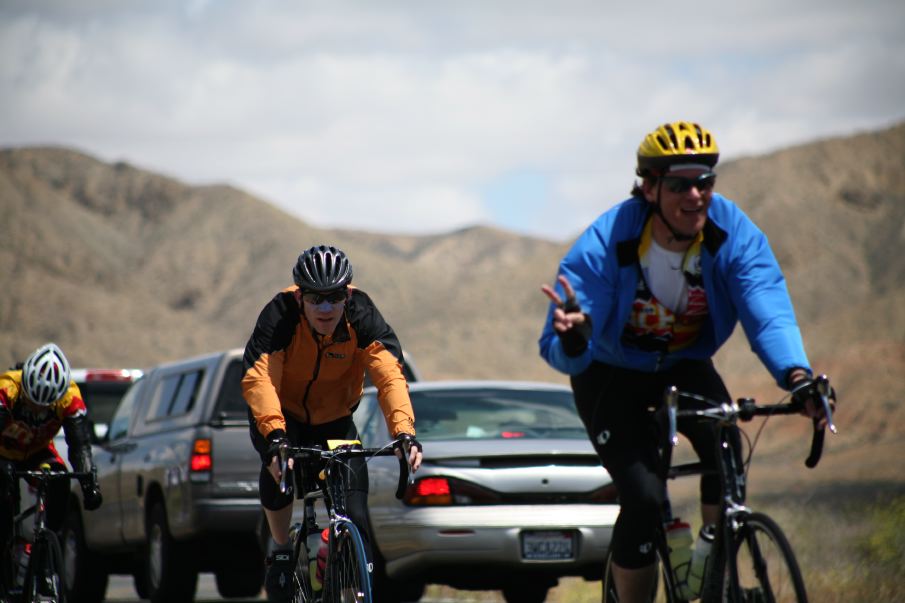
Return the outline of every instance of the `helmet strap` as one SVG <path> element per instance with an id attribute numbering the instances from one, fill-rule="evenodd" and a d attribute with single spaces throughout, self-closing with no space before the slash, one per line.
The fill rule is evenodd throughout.
<path id="1" fill-rule="evenodd" d="M 689 235 L 679 232 L 669 221 L 664 214 L 661 207 L 662 187 L 662 178 L 658 178 L 656 203 L 654 205 L 654 210 L 676 241 L 684 242 L 694 240 L 697 235 Z"/>

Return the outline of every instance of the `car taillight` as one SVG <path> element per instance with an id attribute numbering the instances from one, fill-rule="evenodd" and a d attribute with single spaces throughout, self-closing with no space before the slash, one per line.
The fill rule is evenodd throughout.
<path id="1" fill-rule="evenodd" d="M 410 506 L 434 506 L 495 504 L 500 502 L 500 497 L 494 492 L 471 483 L 455 479 L 443 477 L 426 477 L 417 480 L 407 491 L 403 501 Z"/>
<path id="2" fill-rule="evenodd" d="M 191 481 L 209 481 L 211 476 L 212 464 L 212 444 L 210 439 L 200 438 L 194 441 L 190 462 L 190 477 Z"/>
<path id="3" fill-rule="evenodd" d="M 135 379 L 134 371 L 125 369 L 87 369 L 85 373 L 85 381 L 90 382 L 131 382 Z"/>
<path id="4" fill-rule="evenodd" d="M 405 503 L 412 505 L 446 505 L 451 504 L 452 500 L 449 482 L 446 478 L 437 478 L 434 477 L 417 480 L 405 497 Z"/>

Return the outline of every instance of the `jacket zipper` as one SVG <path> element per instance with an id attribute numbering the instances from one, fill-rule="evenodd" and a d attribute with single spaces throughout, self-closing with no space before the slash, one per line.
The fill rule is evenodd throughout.
<path id="1" fill-rule="evenodd" d="M 317 343 L 318 352 L 314 371 L 313 375 L 306 388 L 302 403 L 304 409 L 307 416 L 307 422 L 311 425 L 311 414 L 308 405 L 308 396 L 315 380 L 318 378 L 323 351 L 327 348 L 326 347 L 322 348 L 320 340 L 318 338 Z"/>

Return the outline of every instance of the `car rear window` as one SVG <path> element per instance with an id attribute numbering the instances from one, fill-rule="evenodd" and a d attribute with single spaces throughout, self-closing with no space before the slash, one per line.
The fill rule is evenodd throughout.
<path id="1" fill-rule="evenodd" d="M 435 441 L 455 439 L 499 439 L 518 438 L 523 439 L 544 438 L 587 439 L 585 429 L 575 410 L 572 392 L 529 390 L 480 389 L 411 392 L 417 428 L 418 439 L 422 441 Z"/>

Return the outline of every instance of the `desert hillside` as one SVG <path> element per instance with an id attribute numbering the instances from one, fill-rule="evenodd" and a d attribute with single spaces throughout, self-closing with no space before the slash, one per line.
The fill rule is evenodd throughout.
<path id="1" fill-rule="evenodd" d="M 0 321 L 0 362 L 6 367 L 46 340 L 58 341 L 76 366 L 149 366 L 158 362 L 244 344 L 262 304 L 291 281 L 290 270 L 300 249 L 325 241 L 344 248 L 353 259 L 357 284 L 372 294 L 427 378 L 509 378 L 565 381 L 537 358 L 536 343 L 547 304 L 538 287 L 551 279 L 567 246 L 481 226 L 434 236 L 406 236 L 317 229 L 240 190 L 225 186 L 194 187 L 122 162 L 109 165 L 72 148 L 7 148 L 0 152 L 0 199 L 6 226 L 0 241 Z M 899 252 L 905 242 L 905 123 L 888 129 L 808 144 L 720 165 L 718 191 L 738 201 L 768 235 L 784 268 L 814 365 L 832 375 L 844 402 L 838 411 L 842 434 L 833 440 L 832 455 L 848 450 L 857 471 L 870 471 L 878 479 L 905 480 L 901 468 L 867 465 L 876 451 L 903 451 L 905 372 L 905 256 Z M 738 332 L 717 358 L 735 392 L 772 400 L 778 393 Z M 805 423 L 777 426 L 773 445 L 768 437 L 763 446 L 783 447 Z"/>

